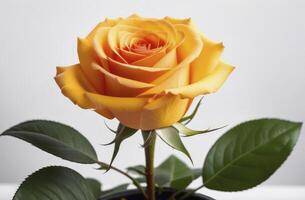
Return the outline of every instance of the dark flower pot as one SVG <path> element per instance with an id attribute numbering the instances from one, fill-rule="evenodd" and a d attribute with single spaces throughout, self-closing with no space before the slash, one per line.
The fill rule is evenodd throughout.
<path id="1" fill-rule="evenodd" d="M 100 200 L 141 200 L 145 200 L 145 199 L 141 193 L 138 190 L 134 189 L 135 190 L 129 190 L 121 192 L 119 192 L 115 194 L 111 194 L 99 199 Z M 168 200 L 175 191 L 176 190 L 174 190 L 170 188 L 165 188 L 161 191 L 163 192 L 156 192 L 156 200 Z M 201 194 L 194 194 L 184 200 L 216 200 L 212 198 Z M 181 194 L 185 194 L 185 191 L 184 193 Z"/>

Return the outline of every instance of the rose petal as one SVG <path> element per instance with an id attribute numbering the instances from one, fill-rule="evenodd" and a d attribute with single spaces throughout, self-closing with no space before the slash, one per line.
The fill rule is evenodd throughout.
<path id="1" fill-rule="evenodd" d="M 98 57 L 100 62 L 104 68 L 108 69 L 108 57 L 114 57 L 113 54 L 114 54 L 111 50 L 108 43 L 108 34 L 110 29 L 108 28 L 102 28 L 97 31 L 95 36 L 93 40 L 93 43 L 94 49 Z M 91 69 L 92 67 L 92 62 L 91 64 Z M 96 70 L 95 71 L 96 73 Z"/>
<path id="2" fill-rule="evenodd" d="M 138 129 L 147 130 L 151 130 L 156 128 L 165 127 L 170 125 L 178 121 L 185 113 L 189 104 L 190 99 L 182 99 L 178 96 L 173 95 L 169 94 L 155 99 L 153 99 L 150 103 L 148 98 L 143 98 L 113 97 L 88 93 L 85 95 L 90 99 L 97 109 L 100 107 L 105 107 L 110 110 L 119 121 L 123 124 L 129 127 Z"/>
<path id="3" fill-rule="evenodd" d="M 101 28 L 110 27 L 112 27 L 119 23 L 122 19 L 123 18 L 111 19 L 106 18 L 104 21 L 95 26 L 95 28 L 90 32 L 86 38 L 88 41 L 92 42 L 95 36 L 97 31 Z"/>
<path id="4" fill-rule="evenodd" d="M 132 65 L 136 65 L 140 66 L 151 67 L 155 65 L 155 63 L 157 63 L 160 59 L 166 55 L 166 49 L 164 49 L 152 55 L 136 61 L 130 64 Z"/>
<path id="5" fill-rule="evenodd" d="M 183 43 L 177 48 L 177 57 L 183 60 L 178 65 L 171 69 L 171 70 L 152 82 L 152 84 L 156 85 L 154 88 L 150 89 L 139 95 L 140 96 L 149 96 L 155 94 L 160 94 L 165 90 L 171 88 L 181 87 L 187 85 L 189 82 L 189 68 L 190 64 L 194 59 L 198 57 L 201 51 L 203 45 L 202 41 L 200 37 L 192 28 L 185 25 L 176 25 L 177 30 L 183 32 L 185 36 Z"/>
<path id="6" fill-rule="evenodd" d="M 78 41 L 77 48 L 80 64 L 83 71 L 90 81 L 91 83 L 98 92 L 101 93 L 103 92 L 103 85 L 102 80 L 99 73 L 92 69 L 91 65 L 93 62 L 97 62 L 98 59 L 92 45 L 88 40 L 79 38 Z"/>
<path id="7" fill-rule="evenodd" d="M 117 25 L 109 30 L 107 37 L 108 41 L 108 44 L 112 52 L 114 53 L 115 57 L 112 57 L 119 61 L 124 63 L 128 63 L 120 54 L 118 51 L 120 42 L 119 39 L 118 35 L 120 30 L 129 31 L 132 29 L 138 29 L 133 27 L 123 26 Z"/>
<path id="8" fill-rule="evenodd" d="M 172 24 L 181 24 L 190 25 L 192 24 L 191 19 L 191 18 L 180 19 L 167 16 L 164 18 L 167 22 L 168 21 Z"/>
<path id="9" fill-rule="evenodd" d="M 180 120 L 187 110 L 189 103 L 192 100 L 188 99 L 182 99 L 178 96 L 169 94 L 168 95 L 162 96 L 154 100 L 148 104 L 144 107 L 143 112 L 141 116 L 141 123 L 140 125 L 141 129 L 145 130 L 149 130 L 157 128 L 170 126 Z"/>
<path id="10" fill-rule="evenodd" d="M 55 80 L 64 95 L 69 98 L 72 102 L 78 105 L 82 108 L 88 109 L 89 108 L 93 108 L 93 106 L 91 102 L 85 95 L 86 92 L 90 92 L 95 93 L 97 92 L 91 83 L 88 81 L 79 64 L 78 64 L 67 67 L 57 67 L 57 74 L 55 78 Z M 99 113 L 108 118 L 111 119 L 113 118 L 113 115 L 106 109 L 102 107 L 99 108 Z"/>
<path id="11" fill-rule="evenodd" d="M 160 20 L 144 18 L 128 18 L 128 19 L 120 21 L 119 25 L 126 25 L 130 26 L 137 27 L 141 28 L 141 30 L 152 32 L 158 35 L 158 37 L 164 40 L 164 41 L 168 41 L 173 47 L 175 44 L 176 34 L 177 34 L 175 29 L 170 23 L 165 20 Z M 166 36 L 162 33 L 167 33 Z M 157 32 L 155 31 L 158 30 Z"/>
<path id="12" fill-rule="evenodd" d="M 210 40 L 204 36 L 202 36 L 203 45 L 203 49 L 198 57 L 192 62 L 191 67 L 191 81 L 192 83 L 196 82 L 206 76 L 213 71 L 219 62 L 220 57 L 223 51 L 224 47 L 222 43 L 218 43 L 211 40 Z"/>
<path id="13" fill-rule="evenodd" d="M 92 69 L 91 65 L 92 63 L 97 61 L 97 56 L 93 47 L 93 40 L 97 32 L 101 29 L 106 28 L 106 29 L 115 25 L 123 18 L 119 18 L 117 19 L 107 19 L 104 21 L 98 24 L 88 35 L 85 39 L 78 39 L 77 49 L 79 60 L 80 63 L 84 72 L 88 79 L 96 89 L 97 91 L 101 93 L 102 89 L 100 85 L 99 75 L 96 71 Z"/>
<path id="14" fill-rule="evenodd" d="M 86 93 L 86 95 L 90 101 L 94 104 L 94 107 L 98 110 L 105 107 L 112 112 L 114 116 L 122 123 L 127 126 L 133 128 L 138 129 L 141 127 L 139 126 L 141 117 L 141 112 L 143 108 L 147 103 L 148 102 L 148 98 L 143 98 L 121 97 L 115 97 L 96 94 L 90 93 Z"/>
<path id="15" fill-rule="evenodd" d="M 145 58 L 146 57 L 148 56 L 141 54 L 130 51 L 128 51 L 124 49 L 120 49 L 119 52 L 122 57 L 128 62 L 126 63 L 132 63 Z"/>
<path id="16" fill-rule="evenodd" d="M 105 94 L 112 96 L 131 97 L 136 96 L 146 90 L 153 87 L 155 85 L 138 81 L 137 81 L 123 77 L 118 76 L 109 72 L 99 65 L 95 63 L 93 63 L 93 67 L 100 72 L 105 76 Z"/>
<path id="17" fill-rule="evenodd" d="M 197 82 L 194 83 L 183 87 L 171 89 L 166 90 L 165 93 L 170 93 L 175 95 L 179 95 L 184 98 L 193 98 L 199 95 L 201 95 L 216 92 L 222 85 L 234 69 L 234 67 L 221 61 L 220 61 L 214 71 L 212 72 L 207 76 Z"/>
<path id="18" fill-rule="evenodd" d="M 156 68 L 132 65 L 128 64 L 121 63 L 110 58 L 108 58 L 110 71 L 114 74 L 123 77 L 130 79 L 139 81 L 147 83 L 149 83 L 156 79 L 170 70 L 171 69 L 165 68 Z"/>

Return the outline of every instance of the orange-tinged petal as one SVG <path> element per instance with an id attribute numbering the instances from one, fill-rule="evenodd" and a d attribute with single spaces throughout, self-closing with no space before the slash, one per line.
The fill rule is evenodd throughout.
<path id="1" fill-rule="evenodd" d="M 124 97 L 119 97 L 109 96 L 98 94 L 88 92 L 88 93 L 85 94 L 88 98 L 93 104 L 95 109 L 98 109 L 106 107 L 107 108 L 111 111 L 116 111 L 129 112 L 138 111 L 142 109 L 147 103 L 149 98 Z"/>
<path id="2" fill-rule="evenodd" d="M 113 57 L 113 53 L 110 48 L 108 42 L 108 34 L 110 30 L 110 28 L 100 28 L 96 33 L 95 38 L 94 36 L 93 43 L 94 49 L 98 57 L 100 62 L 104 68 L 108 69 L 108 57 Z M 92 68 L 92 64 L 91 62 L 91 66 Z M 96 73 L 97 73 L 96 69 L 95 72 Z"/>
<path id="3" fill-rule="evenodd" d="M 105 76 L 105 94 L 112 96 L 114 96 L 131 97 L 136 96 L 146 90 L 153 87 L 155 85 L 138 81 L 137 81 L 123 77 L 118 76 L 109 72 L 97 64 L 93 62 L 93 67 L 100 72 Z"/>
<path id="4" fill-rule="evenodd" d="M 109 67 L 111 72 L 119 76 L 147 83 L 151 82 L 165 73 L 170 70 L 167 68 L 159 68 L 153 67 L 155 68 L 149 67 L 139 66 L 121 63 L 110 58 L 109 59 Z"/>
<path id="5" fill-rule="evenodd" d="M 76 104 L 83 108 L 91 108 L 91 104 L 90 101 L 88 101 L 84 95 L 84 92 L 91 92 L 96 93 L 95 89 L 87 79 L 81 69 L 80 65 L 78 63 L 77 65 L 73 65 L 68 67 L 57 67 L 57 74 L 55 78 L 55 80 L 58 85 L 62 91 L 62 93 L 70 99 Z"/>
<path id="6" fill-rule="evenodd" d="M 157 85 L 163 82 L 167 79 L 173 77 L 171 78 L 175 78 L 176 77 L 171 76 L 182 67 L 188 67 L 190 63 L 196 59 L 199 56 L 203 46 L 202 39 L 201 41 L 200 35 L 198 35 L 194 29 L 185 25 L 175 25 L 176 29 L 181 32 L 184 37 L 184 38 L 181 43 L 176 49 L 177 53 L 177 57 L 176 59 L 181 62 L 176 66 L 172 68 L 172 70 L 158 78 L 153 83 Z"/>
<path id="7" fill-rule="evenodd" d="M 95 93 L 97 92 L 90 82 L 88 81 L 83 72 L 80 65 L 76 64 L 68 67 L 57 67 L 57 76 L 56 74 L 55 80 L 64 95 L 69 98 L 72 102 L 78 105 L 82 108 L 88 109 L 94 107 L 90 100 L 85 96 L 85 93 L 90 92 Z M 113 115 L 108 110 L 101 106 L 97 112 L 107 118 L 112 119 Z"/>
<path id="8" fill-rule="evenodd" d="M 184 33 L 185 37 L 184 41 L 177 49 L 177 55 L 182 61 L 175 67 L 171 69 L 171 70 L 152 82 L 152 84 L 156 85 L 154 88 L 150 89 L 139 95 L 140 96 L 149 96 L 155 94 L 159 94 L 163 92 L 163 91 L 167 89 L 181 87 L 189 84 L 189 71 L 190 63 L 199 56 L 203 45 L 202 41 L 197 33 L 190 27 L 183 25 L 176 25 L 176 28 Z"/>
<path id="9" fill-rule="evenodd" d="M 159 36 L 159 38 L 160 38 L 171 43 L 172 46 L 173 44 L 174 46 L 177 35 L 175 28 L 168 22 L 165 20 L 160 19 L 160 20 L 144 18 L 128 18 L 125 20 L 120 21 L 119 25 L 126 25 L 136 27 L 138 27 L 142 29 L 140 30 L 152 32 Z M 165 32 L 166 34 L 163 33 Z"/>
<path id="10" fill-rule="evenodd" d="M 157 62 L 153 67 L 158 67 L 171 68 L 175 66 L 177 66 L 178 61 L 177 60 L 177 47 L 179 47 L 181 45 L 185 38 L 184 34 L 181 32 L 177 32 L 177 34 L 176 43 L 174 47 L 168 51 L 166 55 Z"/>
<path id="11" fill-rule="evenodd" d="M 164 56 L 156 63 L 155 63 L 153 67 L 166 68 L 171 68 L 175 66 L 177 66 L 177 59 L 176 48 L 170 51 Z"/>
<path id="12" fill-rule="evenodd" d="M 141 123 L 140 125 L 141 129 L 145 130 L 149 130 L 157 128 L 169 126 L 175 123 L 180 120 L 185 113 L 188 107 L 190 99 L 182 99 L 178 96 L 169 94 L 168 95 L 162 96 L 154 100 L 148 104 L 144 107 L 143 112 L 141 116 Z"/>
<path id="13" fill-rule="evenodd" d="M 80 39 L 79 37 L 77 47 L 79 59 L 81 67 L 82 70 L 89 81 L 99 93 L 102 93 L 104 89 L 103 86 L 103 80 L 100 75 L 99 73 L 94 70 L 93 70 L 91 65 L 93 62 L 97 62 L 98 59 L 95 52 L 93 47 L 91 43 L 90 43 L 85 39 Z"/>
<path id="14" fill-rule="evenodd" d="M 120 49 L 119 52 L 122 57 L 128 62 L 126 63 L 132 63 L 145 58 L 147 56 L 142 54 L 141 54 L 130 51 L 128 51 L 124 49 Z"/>
<path id="15" fill-rule="evenodd" d="M 91 100 L 97 110 L 100 107 L 105 107 L 123 124 L 129 127 L 137 129 L 148 130 L 164 127 L 171 125 L 181 119 L 181 118 L 185 113 L 191 100 L 192 99 L 182 99 L 178 96 L 173 95 L 169 94 L 155 99 L 150 102 L 148 98 L 113 97 L 88 93 L 85 95 Z"/>
<path id="16" fill-rule="evenodd" d="M 122 97 L 116 97 L 87 93 L 86 95 L 94 105 L 96 109 L 102 108 L 106 107 L 120 122 L 121 123 L 127 126 L 132 128 L 139 129 L 140 127 L 141 119 L 141 115 L 143 107 L 147 104 L 148 100 L 148 98 L 144 98 Z"/>
<path id="17" fill-rule="evenodd" d="M 103 22 L 101 22 L 97 25 L 95 27 L 88 35 L 86 38 L 88 41 L 92 42 L 94 38 L 96 33 L 100 28 L 111 27 L 112 27 L 119 23 L 122 19 L 123 18 L 111 19 L 106 18 Z"/>
<path id="18" fill-rule="evenodd" d="M 165 49 L 164 49 L 152 55 L 147 57 L 140 60 L 138 60 L 132 63 L 132 65 L 136 65 L 140 66 L 151 67 L 155 65 L 160 59 L 166 55 Z"/>
<path id="19" fill-rule="evenodd" d="M 165 93 L 170 93 L 175 95 L 179 95 L 183 98 L 193 98 L 199 95 L 201 95 L 216 92 L 222 85 L 234 69 L 234 67 L 221 61 L 220 61 L 214 71 L 202 79 L 197 82 L 194 83 L 183 87 L 171 89 L 166 90 Z"/>
<path id="20" fill-rule="evenodd" d="M 143 18 L 139 15 L 135 13 L 131 15 L 126 18 L 141 18 L 139 19 Z"/>
<path id="21" fill-rule="evenodd" d="M 172 72 L 175 72 L 170 74 L 172 75 L 170 78 L 166 79 L 161 83 L 160 84 L 156 84 L 156 86 L 140 94 L 139 93 L 139 97 L 143 97 L 150 96 L 157 94 L 160 94 L 165 90 L 169 88 L 183 87 L 184 86 L 189 84 L 189 65 L 187 62 L 185 65 L 178 68 L 179 69 Z M 154 83 L 155 81 L 151 82 Z"/>
<path id="22" fill-rule="evenodd" d="M 191 82 L 194 83 L 200 80 L 204 77 L 206 76 L 213 71 L 219 62 L 220 57 L 223 51 L 224 47 L 222 43 L 218 43 L 211 40 L 210 40 L 204 36 L 202 36 L 203 46 L 203 48 L 200 54 L 191 64 Z"/>
<path id="23" fill-rule="evenodd" d="M 173 24 L 180 24 L 191 25 L 192 23 L 192 22 L 191 18 L 180 19 L 167 16 L 164 18 L 167 22 L 168 21 Z"/>
<path id="24" fill-rule="evenodd" d="M 132 33 L 135 32 L 140 31 L 140 29 L 136 27 L 125 25 L 116 25 L 116 26 L 110 29 L 108 33 L 108 44 L 113 53 L 115 54 L 117 59 L 121 62 L 128 63 L 120 54 L 118 51 L 120 47 L 120 42 L 119 38 L 120 31 L 124 31 L 125 32 L 127 31 Z M 127 20 L 122 20 L 125 21 Z"/>

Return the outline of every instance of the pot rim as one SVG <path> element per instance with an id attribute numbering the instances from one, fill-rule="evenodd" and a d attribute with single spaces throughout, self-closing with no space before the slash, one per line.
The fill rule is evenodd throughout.
<path id="1" fill-rule="evenodd" d="M 140 193 L 138 189 L 128 189 L 125 191 L 118 192 L 114 194 L 111 194 L 103 196 L 103 200 L 107 200 L 107 198 L 119 198 L 123 196 L 135 195 Z M 216 200 L 208 196 L 199 193 L 195 193 L 190 196 L 192 197 L 203 198 L 205 200 Z M 178 191 L 172 188 L 166 187 L 161 189 L 163 190 L 161 191 L 173 192 Z M 183 190 L 183 192 L 186 192 L 186 190 Z"/>

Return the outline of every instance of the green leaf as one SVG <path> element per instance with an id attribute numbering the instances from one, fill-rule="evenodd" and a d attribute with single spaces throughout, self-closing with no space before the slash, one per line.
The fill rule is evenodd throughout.
<path id="1" fill-rule="evenodd" d="M 116 138 L 115 136 L 114 143 L 115 143 L 114 148 L 113 154 L 111 160 L 111 161 L 107 170 L 107 172 L 110 168 L 114 160 L 118 153 L 121 143 L 125 140 L 133 135 L 138 131 L 137 129 L 133 129 L 125 126 L 123 124 L 119 124 L 117 131 Z"/>
<path id="2" fill-rule="evenodd" d="M 155 177 L 156 185 L 159 187 L 172 187 L 176 189 L 185 189 L 189 184 L 200 176 L 201 176 L 201 169 L 191 169 L 182 161 L 176 157 L 172 155 L 162 162 L 159 166 L 155 168 Z M 130 173 L 134 173 L 139 176 L 137 179 L 139 182 L 143 183 L 146 181 L 145 176 L 145 167 L 142 165 L 138 165 L 133 167 L 129 167 L 128 169 Z"/>
<path id="3" fill-rule="evenodd" d="M 104 123 L 107 129 L 113 133 L 116 134 L 117 132 L 111 128 L 110 128 L 106 122 L 105 120 Z"/>
<path id="4" fill-rule="evenodd" d="M 202 174 L 202 169 L 200 168 L 194 168 L 196 169 L 192 169 L 193 179 L 195 179 L 199 178 Z"/>
<path id="5" fill-rule="evenodd" d="M 193 163 L 192 159 L 188 151 L 184 145 L 180 137 L 179 132 L 178 130 L 172 127 L 165 127 L 167 128 L 156 129 L 155 131 L 160 138 L 167 144 L 171 147 L 185 154 L 190 160 Z"/>
<path id="6" fill-rule="evenodd" d="M 159 165 L 155 170 L 155 176 L 156 184 L 163 187 L 166 186 L 171 187 L 177 189 L 185 189 L 195 178 L 192 171 L 186 164 L 176 157 L 172 155 Z"/>
<path id="7" fill-rule="evenodd" d="M 219 138 L 210 150 L 206 158 L 203 170 L 203 181 L 206 187 L 216 190 L 225 191 L 239 191 L 251 188 L 261 183 L 270 177 L 281 165 L 285 161 L 295 145 L 299 135 L 302 123 L 298 123 L 276 119 L 260 119 L 243 123 L 235 127 Z"/>
<path id="8" fill-rule="evenodd" d="M 102 194 L 102 189 L 101 191 L 102 185 L 98 180 L 91 178 L 87 178 L 85 179 L 86 181 L 88 186 L 91 190 L 95 198 L 96 199 L 100 198 L 100 197 Z"/>
<path id="9" fill-rule="evenodd" d="M 32 120 L 16 125 L 2 133 L 2 135 L 7 135 L 15 137 L 23 140 L 28 142 L 37 147 L 49 153 L 67 160 L 75 162 L 80 163 L 88 164 L 95 163 L 97 159 L 96 153 L 94 149 L 87 139 L 76 130 L 66 125 L 57 122 L 42 120 Z"/>
<path id="10" fill-rule="evenodd" d="M 137 175 L 141 175 L 145 176 L 145 166 L 141 165 L 135 165 L 137 166 L 129 167 L 128 166 L 127 171 L 131 173 L 133 173 Z"/>
<path id="11" fill-rule="evenodd" d="M 119 192 L 126 191 L 129 185 L 127 182 L 126 184 L 122 184 L 115 187 L 111 189 L 103 191 L 101 197 L 100 197 L 101 199 L 106 198 L 106 197 Z"/>
<path id="12" fill-rule="evenodd" d="M 199 108 L 203 99 L 203 98 L 202 96 L 196 105 L 194 110 L 190 115 L 186 116 L 179 120 L 180 124 L 182 122 L 184 122 L 184 125 L 186 125 L 191 122 L 194 117 L 198 111 Z"/>
<path id="13" fill-rule="evenodd" d="M 171 126 L 175 128 L 179 131 L 179 134 L 180 132 L 183 136 L 184 137 L 188 137 L 197 135 L 211 132 L 218 130 L 225 127 L 225 126 L 212 129 L 200 130 L 193 130 L 187 127 L 180 123 L 176 123 Z"/>
<path id="14" fill-rule="evenodd" d="M 43 168 L 29 176 L 20 186 L 14 196 L 12 200 L 61 200 L 65 199 L 82 200 L 96 200 L 90 188 L 87 184 L 86 180 L 79 174 L 75 171 L 71 169 L 65 167 L 55 166 Z"/>

